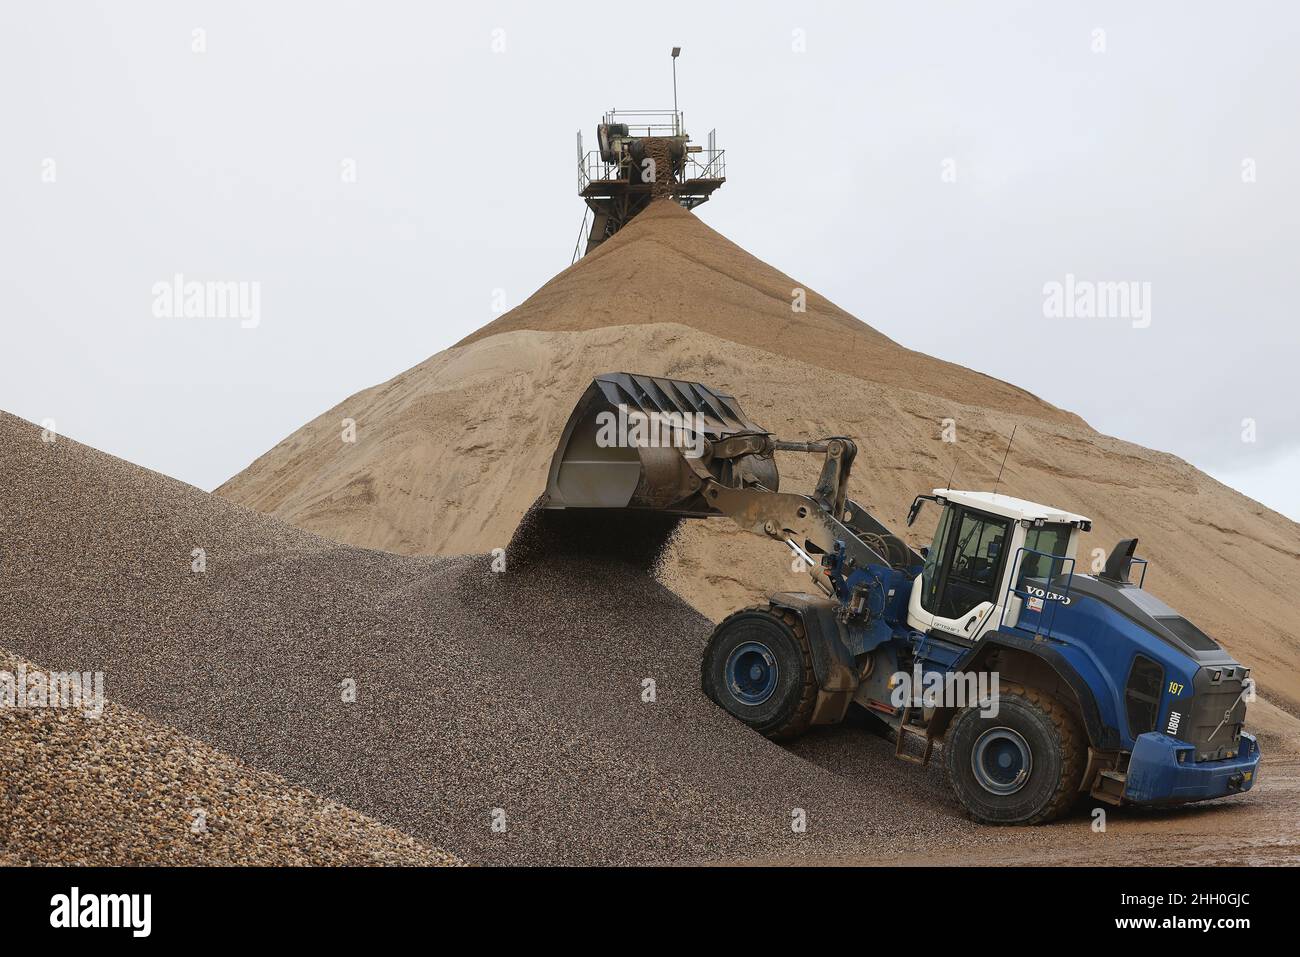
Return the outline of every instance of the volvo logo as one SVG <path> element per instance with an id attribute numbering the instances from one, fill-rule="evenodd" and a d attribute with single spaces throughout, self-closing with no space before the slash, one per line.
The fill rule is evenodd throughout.
<path id="1" fill-rule="evenodd" d="M 1059 602 L 1064 605 L 1068 605 L 1072 602 L 1070 597 L 1053 592 L 1031 585 L 1026 585 L 1025 590 L 1031 595 L 1040 600 L 1045 599 L 1051 601 Z"/>

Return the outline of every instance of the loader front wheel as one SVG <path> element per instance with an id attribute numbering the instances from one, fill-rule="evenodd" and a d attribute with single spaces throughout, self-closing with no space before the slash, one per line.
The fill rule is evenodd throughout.
<path id="1" fill-rule="evenodd" d="M 702 663 L 702 687 L 707 696 L 733 716 L 773 740 L 783 740 L 798 736 L 808 727 L 817 695 L 810 650 L 802 622 L 794 612 L 769 606 L 756 606 L 732 614 L 715 628 L 704 651 Z"/>
<path id="2" fill-rule="evenodd" d="M 997 716 L 985 716 L 978 705 L 961 709 L 946 731 L 943 750 L 949 781 L 970 817 L 982 823 L 1011 825 L 1043 823 L 1054 819 L 1069 810 L 1076 799 L 1086 757 L 1086 741 L 1071 710 L 1062 702 L 1038 689 L 1003 683 L 999 693 Z"/>

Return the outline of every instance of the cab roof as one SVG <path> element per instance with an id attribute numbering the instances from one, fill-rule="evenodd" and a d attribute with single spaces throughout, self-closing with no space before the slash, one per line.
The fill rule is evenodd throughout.
<path id="1" fill-rule="evenodd" d="M 1091 520 L 1084 516 L 999 493 L 945 489 L 935 489 L 933 493 L 940 503 L 951 503 L 1010 518 L 1032 522 L 1064 523 L 1074 525 L 1087 532 L 1091 526 Z"/>

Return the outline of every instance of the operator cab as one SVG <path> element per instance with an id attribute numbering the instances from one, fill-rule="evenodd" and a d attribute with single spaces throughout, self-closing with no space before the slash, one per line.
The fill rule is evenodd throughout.
<path id="1" fill-rule="evenodd" d="M 1045 584 L 1072 570 L 1079 534 L 1092 528 L 1089 518 L 999 493 L 935 489 L 932 495 L 918 495 L 909 512 L 907 524 L 912 525 L 925 501 L 937 502 L 943 509 L 920 575 L 914 582 L 909 602 L 908 625 L 918 630 L 974 642 L 1001 623 L 1010 585 L 1035 578 Z M 1020 611 L 1020 598 L 1012 594 L 1006 616 L 1008 624 L 1014 624 Z"/>

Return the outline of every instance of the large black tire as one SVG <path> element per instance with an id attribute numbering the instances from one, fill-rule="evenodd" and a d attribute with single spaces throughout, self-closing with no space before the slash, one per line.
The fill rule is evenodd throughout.
<path id="1" fill-rule="evenodd" d="M 817 690 L 810 650 L 802 622 L 794 612 L 768 606 L 756 606 L 733 613 L 715 628 L 706 646 L 701 667 L 702 686 L 706 695 L 731 715 L 773 740 L 787 740 L 798 736 L 810 726 Z M 737 682 L 736 672 L 743 672 Z"/>
<path id="2" fill-rule="evenodd" d="M 952 787 L 971 818 L 984 824 L 1023 825 L 1047 822 L 1069 811 L 1075 802 L 1086 759 L 1086 743 L 1075 716 L 1065 704 L 1038 689 L 1007 683 L 1000 688 L 998 716 L 982 718 L 978 705 L 961 709 L 946 731 L 943 748 L 945 764 Z M 1022 761 L 1026 748 L 1029 760 Z"/>

